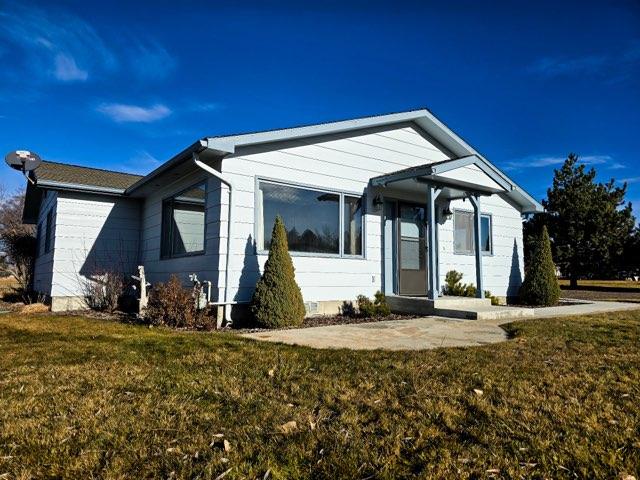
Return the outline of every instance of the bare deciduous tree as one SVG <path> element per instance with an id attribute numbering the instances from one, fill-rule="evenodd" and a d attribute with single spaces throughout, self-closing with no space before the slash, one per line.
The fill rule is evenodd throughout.
<path id="1" fill-rule="evenodd" d="M 15 277 L 21 294 L 26 297 L 30 289 L 36 248 L 36 239 L 34 235 L 34 226 L 22 224 L 22 214 L 24 206 L 24 193 L 7 194 L 6 189 L 0 186 L 0 250 L 4 259 L 0 264 L 3 271 Z"/>

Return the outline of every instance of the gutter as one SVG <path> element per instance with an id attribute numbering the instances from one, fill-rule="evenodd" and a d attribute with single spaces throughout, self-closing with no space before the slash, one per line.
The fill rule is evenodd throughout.
<path id="1" fill-rule="evenodd" d="M 227 248 L 225 257 L 224 301 L 220 302 L 209 302 L 210 305 L 223 305 L 225 308 L 225 320 L 228 326 L 232 323 L 230 306 L 239 302 L 229 300 L 229 270 L 230 260 L 233 217 L 234 193 L 235 188 L 232 181 L 216 170 L 199 159 L 198 153 L 192 152 L 192 159 L 195 165 L 218 179 L 223 183 L 229 187 L 229 202 L 227 224 Z"/>
<path id="2" fill-rule="evenodd" d="M 36 180 L 36 184 L 38 187 L 47 188 L 58 190 L 67 190 L 72 191 L 96 193 L 121 196 L 125 195 L 125 189 L 120 189 L 109 187 L 104 187 L 88 185 L 74 184 L 54 181 L 46 180 Z"/>

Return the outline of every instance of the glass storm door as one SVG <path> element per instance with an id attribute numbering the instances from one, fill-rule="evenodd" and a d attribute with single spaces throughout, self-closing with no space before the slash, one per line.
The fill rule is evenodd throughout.
<path id="1" fill-rule="evenodd" d="M 399 204 L 398 240 L 399 294 L 404 295 L 424 296 L 427 292 L 427 287 L 425 237 L 425 216 L 423 207 L 406 204 Z"/>

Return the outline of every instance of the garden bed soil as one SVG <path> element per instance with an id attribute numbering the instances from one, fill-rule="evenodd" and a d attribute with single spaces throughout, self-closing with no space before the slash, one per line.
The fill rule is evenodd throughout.
<path id="1" fill-rule="evenodd" d="M 253 333 L 265 331 L 282 330 L 340 325 L 368 323 L 387 321 L 403 320 L 424 317 L 419 315 L 397 314 L 392 314 L 385 317 L 354 317 L 339 315 L 318 315 L 305 318 L 302 325 L 298 326 L 283 327 L 275 329 L 253 328 L 235 328 L 231 327 L 229 330 L 240 333 Z"/>

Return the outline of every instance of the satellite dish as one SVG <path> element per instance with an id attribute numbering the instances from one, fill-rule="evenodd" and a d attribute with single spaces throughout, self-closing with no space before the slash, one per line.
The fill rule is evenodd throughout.
<path id="1" fill-rule="evenodd" d="M 24 174 L 37 168 L 41 164 L 42 160 L 36 153 L 26 150 L 17 150 L 6 154 L 5 159 L 6 163 L 12 168 L 22 172 Z"/>

